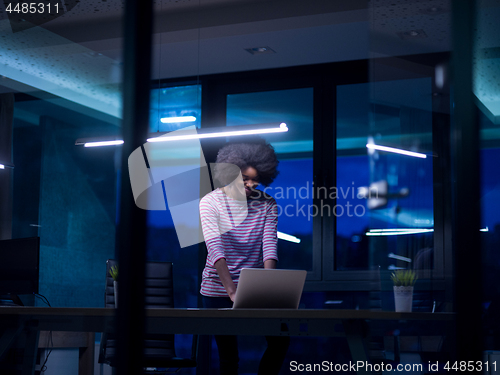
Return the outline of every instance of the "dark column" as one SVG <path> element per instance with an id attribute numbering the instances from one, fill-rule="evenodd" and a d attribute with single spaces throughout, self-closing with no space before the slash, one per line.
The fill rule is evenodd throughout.
<path id="1" fill-rule="evenodd" d="M 453 167 L 452 193 L 453 201 L 453 243 L 455 271 L 455 310 L 457 314 L 456 327 L 457 340 L 456 345 L 456 354 L 458 360 L 481 360 L 482 341 L 481 334 L 481 247 L 480 243 L 479 160 L 479 132 L 472 88 L 472 65 L 476 3 L 472 0 L 456 0 L 452 2 L 453 31 L 452 70 L 453 103 L 454 105 L 451 130 L 451 148 Z"/>
<path id="2" fill-rule="evenodd" d="M 0 94 L 0 162 L 12 164 L 12 146 L 14 101 L 14 94 Z M 0 239 L 12 239 L 12 209 L 13 193 L 12 188 L 13 170 L 9 168 L 0 170 Z"/>
<path id="3" fill-rule="evenodd" d="M 117 373 L 121 375 L 129 374 L 134 375 L 142 373 L 144 318 L 144 284 L 146 253 L 146 211 L 137 208 L 134 201 L 129 178 L 128 157 L 136 148 L 141 147 L 146 140 L 148 131 L 149 116 L 152 16 L 152 0 L 127 0 L 125 7 L 124 42 L 123 111 L 123 137 L 124 143 L 122 148 L 121 169 L 120 211 L 117 229 L 116 253 L 119 264 L 119 307 L 117 313 L 117 334 L 118 338 L 117 353 L 118 358 Z"/>

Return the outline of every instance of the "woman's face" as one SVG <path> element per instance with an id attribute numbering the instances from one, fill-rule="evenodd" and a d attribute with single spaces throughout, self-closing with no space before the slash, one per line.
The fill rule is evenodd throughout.
<path id="1" fill-rule="evenodd" d="M 254 168 L 249 166 L 249 167 L 241 169 L 245 190 L 245 193 L 248 198 L 252 193 L 253 189 L 255 189 L 259 184 L 259 178 L 257 170 Z"/>

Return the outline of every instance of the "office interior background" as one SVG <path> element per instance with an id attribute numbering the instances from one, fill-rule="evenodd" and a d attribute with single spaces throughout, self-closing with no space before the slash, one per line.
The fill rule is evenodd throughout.
<path id="1" fill-rule="evenodd" d="M 455 311 L 455 280 L 481 280 L 481 294 L 483 349 L 500 349 L 498 322 L 493 317 L 499 302 L 500 240 L 500 29 L 500 1 L 493 0 L 474 1 L 476 26 L 470 48 L 476 121 L 473 125 L 479 131 L 479 178 L 468 182 L 479 186 L 479 197 L 454 202 L 453 189 L 461 166 L 455 166 L 452 135 L 455 121 L 454 86 L 463 77 L 454 77 L 454 47 L 461 36 L 459 27 L 453 28 L 455 0 L 300 1 L 296 0 L 161 0 L 154 3 L 154 12 L 149 125 L 150 133 L 173 131 L 194 124 L 198 129 L 285 122 L 290 131 L 263 136 L 278 152 L 280 174 L 268 190 L 281 208 L 277 230 L 300 239 L 300 243 L 279 239 L 279 268 L 307 269 L 308 275 L 300 308 L 369 309 L 373 290 L 378 289 L 382 310 L 394 310 L 390 273 L 397 269 L 413 269 L 418 273 L 413 305 L 413 311 Z M 0 164 L 0 239 L 40 237 L 39 292 L 56 307 L 102 307 L 106 259 L 115 258 L 116 228 L 119 212 L 121 146 L 86 148 L 74 144 L 79 138 L 120 137 L 122 121 L 123 77 L 123 2 L 113 0 L 68 1 L 59 3 L 58 14 L 33 16 L 9 11 L 1 4 L 0 87 Z M 203 244 L 180 248 L 171 212 L 147 211 L 148 246 L 144 249 L 148 261 L 174 261 L 175 306 L 180 308 L 198 307 L 200 276 L 207 250 Z M 468 256 L 480 265 L 458 275 L 455 267 L 456 245 L 452 210 L 461 205 L 480 207 L 479 242 L 469 244 Z M 292 341 L 288 357 L 312 360 L 350 361 L 347 344 L 341 340 L 303 337 Z M 264 339 L 244 338 L 241 344 L 242 365 L 251 373 L 256 368 Z M 368 208 L 368 200 L 358 195 L 358 188 L 384 183 L 390 192 L 386 203 L 378 208 Z M 223 138 L 201 142 L 207 162 L 214 162 L 217 151 L 227 140 Z M 425 154 L 426 159 L 366 148 L 369 143 Z M 190 350 L 191 338 L 180 336 L 177 341 L 180 353 Z M 177 224 L 198 230 L 198 218 Z M 193 116 L 193 122 L 169 122 L 168 118 Z M 405 333 L 418 337 L 419 325 L 415 322 Z M 27 303 L 43 306 L 43 300 L 24 297 Z M 447 336 L 437 346 L 445 352 Z M 382 231 L 399 229 L 398 235 Z"/>

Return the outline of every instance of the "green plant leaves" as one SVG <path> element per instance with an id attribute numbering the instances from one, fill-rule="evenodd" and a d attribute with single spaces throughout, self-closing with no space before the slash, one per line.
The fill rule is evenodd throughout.
<path id="1" fill-rule="evenodd" d="M 394 286 L 414 286 L 415 283 L 418 278 L 416 274 L 413 270 L 398 270 L 394 272 L 393 272 L 391 276 L 391 277 L 392 282 L 393 280 Z"/>
<path id="2" fill-rule="evenodd" d="M 118 266 L 112 266 L 110 270 L 109 271 L 110 276 L 112 277 L 114 281 L 118 281 Z"/>

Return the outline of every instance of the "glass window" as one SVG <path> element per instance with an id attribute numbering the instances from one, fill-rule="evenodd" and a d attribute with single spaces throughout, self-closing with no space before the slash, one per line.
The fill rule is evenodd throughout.
<path id="1" fill-rule="evenodd" d="M 499 339 L 498 326 L 496 322 L 496 317 L 500 300 L 498 287 L 492 287 L 498 285 L 498 277 L 500 270 L 500 258 L 498 250 L 500 246 L 500 177 L 498 171 L 498 166 L 500 162 L 500 101 L 498 81 L 497 77 L 500 70 L 500 57 L 497 52 L 500 38 L 494 27 L 497 18 L 500 13 L 500 6 L 492 7 L 484 1 L 478 1 L 477 6 L 477 31 L 476 35 L 473 65 L 473 89 L 479 111 L 480 149 L 480 168 L 481 173 L 480 188 L 482 268 L 483 296 L 487 310 L 484 322 L 486 326 L 488 349 L 494 347 L 492 340 L 497 343 Z"/>
<path id="2" fill-rule="evenodd" d="M 2 117 L 0 129 L 1 149 L 6 145 L 12 150 L 7 155 L 14 167 L 6 174 L 0 169 L 0 180 L 13 188 L 7 193 L 2 189 L 0 206 L 12 204 L 11 217 L 5 218 L 13 223 L 10 230 L 1 234 L 2 239 L 13 238 L 40 237 L 39 291 L 54 307 L 102 307 L 106 260 L 115 257 L 115 230 L 117 206 L 117 172 L 120 146 L 86 148 L 74 145 L 78 138 L 113 137 L 120 134 L 122 119 L 122 64 L 119 62 L 122 8 L 111 9 L 104 3 L 95 4 L 92 13 L 113 17 L 106 30 L 115 40 L 104 45 L 90 39 L 97 34 L 88 33 L 88 20 L 76 2 L 52 10 L 51 16 L 43 17 L 38 14 L 23 14 L 22 20 L 17 20 L 15 12 L 3 13 L 1 66 Z M 25 303 L 45 306 L 41 298 Z M 0 162 L 6 161 L 1 155 Z"/>
<path id="3" fill-rule="evenodd" d="M 338 150 L 337 169 L 337 229 L 336 270 L 360 270 L 379 265 L 384 270 L 405 269 L 433 269 L 433 232 L 434 228 L 433 199 L 432 97 L 431 93 L 432 83 L 430 78 L 422 78 L 340 86 L 337 90 L 337 146 Z"/>
<path id="4" fill-rule="evenodd" d="M 483 272 L 482 271 L 484 285 L 489 285 L 496 284 L 497 276 L 500 271 L 500 258 L 498 255 L 498 249 L 500 245 L 500 177 L 498 173 L 494 173 L 500 161 L 500 139 L 497 127 L 486 115 L 481 112 L 480 116 L 481 140 L 482 146 L 480 151 L 481 171 L 480 201 L 481 205 L 481 240 L 483 256 L 482 258 Z M 498 301 L 498 291 L 494 288 L 485 288 L 484 292 L 486 301 L 490 302 L 494 300 Z"/>
<path id="5" fill-rule="evenodd" d="M 199 128 L 201 119 L 201 85 L 187 85 L 189 86 L 166 87 L 162 87 L 151 90 L 150 105 L 150 132 L 162 132 L 173 131 L 184 127 L 193 125 Z"/>
<path id="6" fill-rule="evenodd" d="M 196 172 L 189 175 L 189 180 L 187 184 L 192 190 L 187 193 L 185 188 L 183 192 L 198 198 L 200 184 L 199 165 L 193 162 L 191 150 L 186 150 L 184 155 L 176 154 L 169 145 L 160 143 L 159 146 L 147 151 L 148 161 L 154 170 L 154 174 L 163 176 L 162 187 L 166 210 L 147 210 L 148 237 L 147 256 L 147 261 L 166 262 L 171 262 L 175 263 L 174 272 L 174 280 L 175 284 L 174 297 L 176 307 L 193 307 L 197 306 L 199 287 L 197 280 L 198 269 L 197 256 L 198 245 L 181 247 L 178 234 L 182 232 L 198 233 L 199 229 L 198 215 L 181 215 L 176 210 L 175 197 L 167 194 L 171 186 L 165 186 L 172 183 L 168 176 L 174 177 L 188 170 L 192 170 Z M 199 127 L 201 116 L 201 85 L 188 85 L 186 86 L 162 87 L 151 90 L 150 117 L 150 132 L 169 132 L 191 126 Z M 172 159 L 178 157 L 178 162 Z M 199 160 L 198 155 L 194 157 Z"/>

